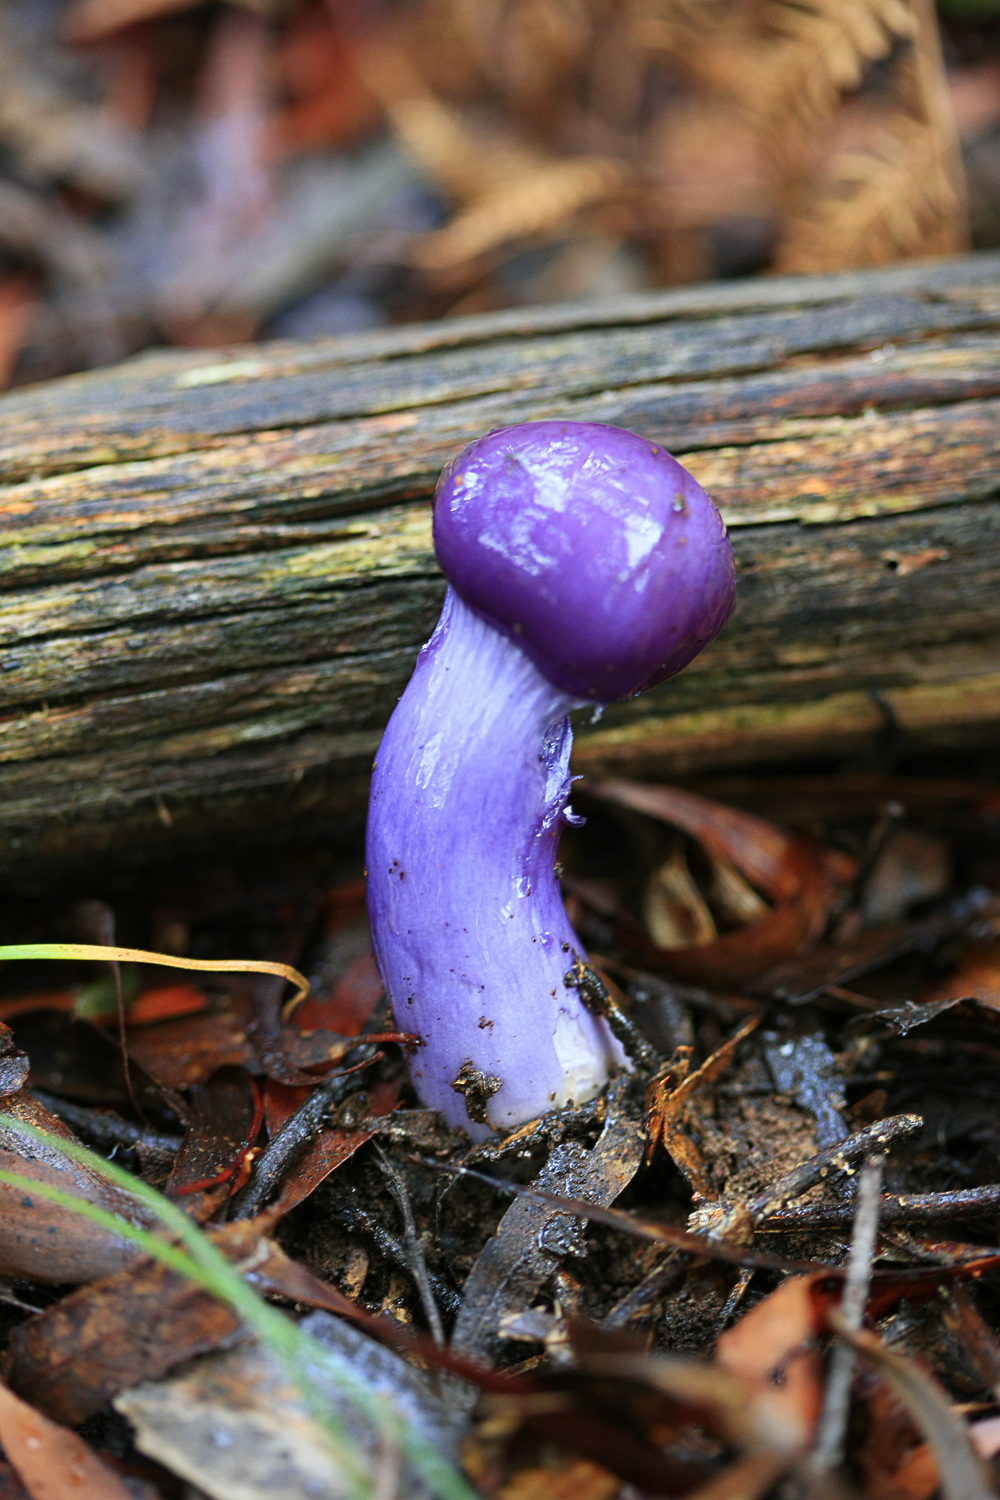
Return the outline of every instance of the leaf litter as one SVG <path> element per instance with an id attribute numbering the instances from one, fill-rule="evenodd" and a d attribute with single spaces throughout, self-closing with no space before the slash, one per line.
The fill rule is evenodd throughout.
<path id="1" fill-rule="evenodd" d="M 419 0 L 374 8 L 357 0 L 200 0 L 5 0 L 0 20 L 0 380 L 18 384 L 105 363 L 165 342 L 195 347 L 278 337 L 335 335 L 381 324 L 553 301 L 575 301 L 768 270 L 825 271 L 947 253 L 997 243 L 996 147 L 1000 110 L 997 28 L 988 0 L 954 0 L 936 9 L 917 0 L 731 0 L 727 2 L 520 0 Z M 913 560 L 887 557 L 902 573 L 939 555 L 928 547 Z"/>
<path id="2" fill-rule="evenodd" d="M 163 908 L 178 911 L 191 962 L 242 949 L 303 968 L 311 993 L 283 1016 L 277 975 L 203 974 L 177 988 L 148 955 L 122 986 L 135 1102 L 125 1086 L 115 1008 L 96 996 L 107 963 L 94 952 L 78 957 L 70 986 L 59 990 L 53 963 L 10 962 L 3 973 L 0 1320 L 7 1429 L 0 1436 L 11 1484 L 42 1497 L 75 1463 L 110 1495 L 116 1483 L 168 1498 L 181 1480 L 212 1496 L 476 1493 L 520 1500 L 639 1494 L 760 1497 L 828 1470 L 879 1500 L 987 1496 L 1000 1443 L 1000 1184 L 995 1076 L 1000 1054 L 1000 884 L 995 791 L 985 784 L 829 776 L 787 780 L 780 823 L 767 778 L 672 788 L 612 782 L 583 789 L 591 823 L 564 841 L 565 882 L 577 927 L 595 962 L 578 976 L 609 1007 L 634 1062 L 601 1096 L 476 1147 L 414 1101 L 404 1066 L 409 1038 L 393 1031 L 370 960 L 360 884 L 315 850 L 288 851 L 257 874 L 228 872 L 222 901 L 171 869 L 109 899 L 119 931 L 144 942 Z M 648 884 L 680 857 L 713 927 L 663 945 L 646 921 Z M 329 1366 L 276 1356 L 255 1321 L 258 1306 L 292 1337 L 320 1341 Z M 68 927 L 52 897 L 22 902 L 5 920 L 11 938 Z M 225 1299 L 190 1259 L 192 1243 L 209 1245 L 252 1303 Z"/>

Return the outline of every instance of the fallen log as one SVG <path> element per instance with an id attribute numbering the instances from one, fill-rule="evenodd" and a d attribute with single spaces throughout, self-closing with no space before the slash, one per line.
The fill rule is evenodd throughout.
<path id="1" fill-rule="evenodd" d="M 718 500 L 731 530 L 741 576 L 738 613 L 719 639 L 684 676 L 579 727 L 577 769 L 667 773 L 856 752 L 892 725 L 904 748 L 982 743 L 1000 724 L 1000 477 L 1000 255 L 868 272 L 695 287 L 595 306 L 530 309 L 309 343 L 147 353 L 122 365 L 9 393 L 0 400 L 0 862 L 7 874 L 102 851 L 147 851 L 180 835 L 361 815 L 371 753 L 443 597 L 431 549 L 428 498 L 441 463 L 467 439 L 504 422 L 560 416 L 626 425 L 668 446 Z"/>

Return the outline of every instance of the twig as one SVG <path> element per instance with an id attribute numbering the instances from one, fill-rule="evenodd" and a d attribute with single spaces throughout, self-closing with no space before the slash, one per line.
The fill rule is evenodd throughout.
<path id="1" fill-rule="evenodd" d="M 885 1118 L 809 1158 L 747 1203 L 746 1208 L 753 1224 L 786 1210 L 786 1205 L 818 1183 L 831 1177 L 834 1173 L 849 1171 L 853 1163 L 876 1151 L 881 1152 L 921 1130 L 924 1124 L 923 1118 L 915 1114 L 904 1114 Z"/>
<path id="2" fill-rule="evenodd" d="M 659 1062 L 659 1054 L 642 1036 L 631 1017 L 627 1016 L 594 967 L 573 952 L 573 961 L 564 978 L 565 987 L 577 990 L 583 1004 L 590 1013 L 603 1018 L 629 1058 L 640 1070 L 653 1070 Z"/>
<path id="3" fill-rule="evenodd" d="M 971 1189 L 946 1191 L 937 1193 L 885 1195 L 880 1199 L 880 1223 L 884 1225 L 941 1220 L 985 1214 L 994 1215 L 1000 1206 L 1000 1185 L 990 1184 Z M 757 1228 L 764 1231 L 836 1228 L 851 1223 L 855 1208 L 850 1202 L 838 1204 L 812 1204 L 775 1211 L 758 1223 Z"/>
<path id="4" fill-rule="evenodd" d="M 372 1216 L 352 1199 L 344 1197 L 331 1202 L 329 1208 L 330 1215 L 344 1229 L 365 1239 L 390 1263 L 412 1276 L 411 1262 L 405 1246 Z M 429 1284 L 438 1306 L 443 1306 L 450 1315 L 457 1313 L 461 1299 L 452 1287 L 425 1267 Z"/>
<path id="5" fill-rule="evenodd" d="M 717 1337 L 724 1331 L 745 1297 L 755 1272 L 753 1268 L 744 1267 L 740 1272 L 718 1318 L 715 1331 Z"/>
<path id="6" fill-rule="evenodd" d="M 882 1176 L 882 1158 L 873 1158 L 866 1163 L 859 1178 L 855 1217 L 840 1313 L 841 1321 L 848 1332 L 857 1333 L 861 1327 L 867 1297 L 878 1233 L 879 1199 Z M 833 1471 L 842 1461 L 856 1351 L 846 1342 L 839 1339 L 832 1354 L 823 1405 L 814 1446 L 808 1465 L 809 1471 L 816 1476 Z"/>
<path id="7" fill-rule="evenodd" d="M 478 1170 L 413 1154 L 409 1159 L 428 1169 L 482 1182 L 498 1193 L 530 1199 L 557 1209 L 562 1213 L 611 1228 L 633 1237 L 673 1248 L 686 1255 L 719 1260 L 732 1265 L 779 1271 L 812 1274 L 822 1271 L 839 1277 L 839 1270 L 819 1262 L 797 1260 L 742 1245 L 715 1235 L 692 1233 L 665 1223 L 643 1220 L 621 1210 L 603 1207 L 579 1198 L 569 1198 L 491 1176 Z"/>
<path id="8" fill-rule="evenodd" d="M 112 1112 L 101 1112 L 69 1102 L 38 1089 L 32 1089 L 33 1096 L 54 1114 L 89 1138 L 94 1144 L 106 1150 L 118 1146 L 132 1150 L 140 1147 L 164 1155 L 175 1155 L 181 1145 L 181 1138 L 157 1133 L 129 1122 Z"/>
<path id="9" fill-rule="evenodd" d="M 409 1263 L 410 1272 L 419 1292 L 430 1332 L 438 1347 L 444 1347 L 446 1340 L 439 1309 L 432 1290 L 423 1248 L 417 1233 L 409 1197 L 405 1184 L 399 1173 L 377 1143 L 374 1149 L 382 1169 L 386 1176 L 402 1217 L 404 1226 L 404 1243 Z"/>
<path id="10" fill-rule="evenodd" d="M 344 1059 L 344 1068 L 321 1082 L 279 1129 L 256 1163 L 251 1181 L 241 1196 L 232 1215 L 233 1220 L 254 1217 L 279 1188 L 297 1158 L 309 1145 L 322 1127 L 330 1112 L 345 1100 L 359 1085 L 353 1071 L 375 1060 L 377 1049 L 373 1043 L 353 1048 Z"/>
<path id="11" fill-rule="evenodd" d="M 623 1328 L 644 1312 L 653 1301 L 663 1296 L 686 1277 L 689 1264 L 687 1257 L 675 1250 L 670 1250 L 639 1283 L 613 1306 L 603 1321 L 605 1328 Z"/>

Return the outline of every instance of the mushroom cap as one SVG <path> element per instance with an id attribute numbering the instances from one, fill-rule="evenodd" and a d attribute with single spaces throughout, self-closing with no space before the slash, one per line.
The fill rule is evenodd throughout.
<path id="1" fill-rule="evenodd" d="M 621 428 L 589 423 L 542 421 L 499 429 L 465 447 L 444 469 L 435 492 L 434 541 L 439 565 L 462 600 L 515 639 L 553 684 L 576 698 L 603 703 L 630 696 L 681 671 L 724 625 L 736 604 L 733 553 L 719 511 L 691 475 L 661 447 Z"/>

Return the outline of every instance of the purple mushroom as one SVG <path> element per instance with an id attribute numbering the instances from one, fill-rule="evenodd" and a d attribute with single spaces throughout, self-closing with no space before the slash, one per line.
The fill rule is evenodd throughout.
<path id="1" fill-rule="evenodd" d="M 548 421 L 503 428 L 471 444 L 446 466 L 435 493 L 435 551 L 449 584 L 440 620 L 386 729 L 374 766 L 367 830 L 368 903 L 375 954 L 398 1027 L 423 1039 L 409 1066 L 420 1099 L 477 1139 L 595 1095 L 624 1059 L 618 1044 L 588 998 L 582 949 L 562 905 L 554 868 L 562 823 L 576 821 L 569 809 L 570 709 L 631 696 L 681 670 L 724 625 L 736 602 L 732 553 L 719 513 L 695 480 L 664 449 L 625 430 L 594 424 Z"/>

